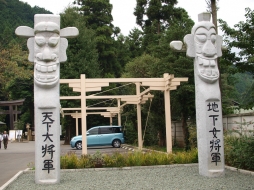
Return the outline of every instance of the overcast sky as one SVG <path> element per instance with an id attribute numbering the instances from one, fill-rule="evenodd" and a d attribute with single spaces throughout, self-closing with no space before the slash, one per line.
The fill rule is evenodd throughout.
<path id="1" fill-rule="evenodd" d="M 112 13 L 114 21 L 113 24 L 121 28 L 121 32 L 125 35 L 128 35 L 130 30 L 136 26 L 135 22 L 135 18 L 133 14 L 136 4 L 136 0 L 110 0 L 110 3 L 113 4 L 113 9 Z M 219 5 L 218 17 L 224 20 L 232 27 L 240 21 L 245 21 L 245 8 L 250 7 L 253 11 L 254 7 L 254 0 L 219 0 Z M 32 7 L 36 5 L 44 8 L 56 14 L 63 12 L 66 7 L 71 4 L 75 0 L 23 0 L 21 1 L 26 2 L 32 6 Z M 207 8 L 206 1 L 204 0 L 178 0 L 178 6 L 184 8 L 188 13 L 191 18 L 194 22 L 197 22 L 197 15 L 202 12 L 206 12 Z"/>

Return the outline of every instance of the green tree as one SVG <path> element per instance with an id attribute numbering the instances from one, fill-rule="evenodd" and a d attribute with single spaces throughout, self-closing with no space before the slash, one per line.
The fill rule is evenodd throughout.
<path id="1" fill-rule="evenodd" d="M 61 27 L 66 27 L 70 26 L 77 27 L 79 31 L 79 34 L 76 38 L 68 39 L 67 61 L 61 64 L 60 75 L 61 79 L 79 79 L 81 74 L 85 74 L 87 78 L 99 78 L 101 75 L 101 69 L 98 62 L 99 55 L 98 53 L 96 39 L 96 34 L 95 30 L 87 28 L 85 24 L 85 20 L 84 15 L 80 14 L 79 13 L 77 8 L 67 8 L 64 13 L 61 14 Z M 69 143 L 70 137 L 75 135 L 75 129 L 71 126 L 75 126 L 75 120 L 69 116 L 65 116 L 65 117 L 61 119 L 62 126 L 66 133 L 65 135 L 66 139 L 65 138 L 66 143 Z M 80 93 L 74 92 L 66 84 L 62 84 L 60 90 L 61 97 L 62 96 L 80 95 Z M 81 103 L 80 100 L 73 101 L 67 100 L 61 100 L 61 107 L 66 108 L 80 107 Z M 89 116 L 88 121 L 89 125 L 92 125 L 99 120 Z M 87 105 L 91 105 L 91 101 L 87 101 Z"/>
<path id="2" fill-rule="evenodd" d="M 188 138 L 189 134 L 188 128 L 187 121 L 191 121 L 195 120 L 195 102 L 194 73 L 193 60 L 187 57 L 185 53 L 180 53 L 172 52 L 169 48 L 169 42 L 176 40 L 182 40 L 185 35 L 190 33 L 192 27 L 194 23 L 189 17 L 187 13 L 184 9 L 180 8 L 175 8 L 174 12 L 177 13 L 177 17 L 172 17 L 172 22 L 169 28 L 168 28 L 160 39 L 159 45 L 153 47 L 153 54 L 161 59 L 160 66 L 160 70 L 161 74 L 166 73 L 174 74 L 175 77 L 188 77 L 188 82 L 181 83 L 177 90 L 171 92 L 171 112 L 173 120 L 181 120 L 182 124 L 182 128 L 184 135 L 186 149 L 190 148 L 189 147 L 189 142 Z"/>
<path id="3" fill-rule="evenodd" d="M 121 69 L 124 68 L 125 64 L 131 60 L 132 53 L 135 53 L 130 50 L 130 44 L 127 42 L 129 42 L 127 37 L 123 36 L 125 35 L 120 34 L 117 38 L 115 42 L 114 41 L 114 46 L 117 50 L 116 52 L 117 60 L 119 63 L 121 67 Z M 121 71 L 122 73 L 122 70 Z"/>
<path id="4" fill-rule="evenodd" d="M 24 26 L 28 26 L 33 27 L 34 23 L 34 14 L 52 14 L 51 12 L 44 9 L 45 8 L 40 8 L 36 6 L 32 8 L 31 6 L 26 3 L 23 2 L 18 0 L 11 0 L 5 1 L 7 0 L 5 0 L 0 1 L 0 25 L 1 23 L 0 32 L 0 50 L 2 49 L 6 49 L 6 47 L 10 42 L 14 40 L 18 42 L 21 46 L 22 43 L 22 49 L 26 49 L 26 39 L 18 38 L 15 34 L 15 29 L 19 26 L 23 25 Z"/>
<path id="5" fill-rule="evenodd" d="M 126 73 L 125 71 L 122 76 L 125 78 L 131 78 L 129 77 L 136 78 L 146 78 L 157 77 L 158 75 L 157 70 L 159 63 L 160 60 L 148 54 L 143 54 L 143 55 L 134 59 L 126 64 L 125 69 Z"/>
<path id="6" fill-rule="evenodd" d="M 115 77 L 119 77 L 121 72 L 121 66 L 117 58 L 118 53 L 116 48 L 115 43 L 114 36 L 116 36 L 120 33 L 120 29 L 112 24 L 113 18 L 111 14 L 112 10 L 112 4 L 110 4 L 109 0 L 77 0 L 76 2 L 81 6 L 80 9 L 84 17 L 84 22 L 87 28 L 95 31 L 95 35 L 96 45 L 99 55 L 98 59 L 103 76 L 107 75 L 107 73 L 112 73 Z"/>
<path id="7" fill-rule="evenodd" d="M 32 63 L 28 62 L 27 57 L 28 56 L 27 52 L 22 51 L 20 46 L 16 44 L 11 47 L 11 49 L 4 49 L 0 51 L 0 76 L 1 92 L 2 100 L 13 100 L 12 93 L 13 92 L 9 90 L 9 86 L 17 79 L 30 79 L 33 75 L 32 67 Z"/>
<path id="8" fill-rule="evenodd" d="M 137 24 L 142 27 L 142 29 L 148 33 L 155 33 L 159 34 L 159 33 L 170 25 L 170 18 L 172 18 L 174 14 L 174 5 L 178 4 L 177 3 L 177 0 L 137 0 L 136 8 L 135 9 L 134 14 L 136 17 Z M 149 32 L 145 30 L 149 30 L 151 32 Z"/>
<path id="9" fill-rule="evenodd" d="M 172 23 L 172 19 L 176 17 L 178 17 L 178 12 L 174 5 L 176 5 L 177 1 L 175 0 L 137 0 L 136 8 L 135 9 L 134 14 L 136 17 L 136 23 L 142 28 L 144 35 L 142 41 L 142 47 L 143 51 L 147 53 L 152 53 L 152 52 L 157 49 L 155 45 L 159 45 L 161 36 L 162 36 L 164 31 L 169 28 Z"/>
<path id="10" fill-rule="evenodd" d="M 21 109 L 21 114 L 18 115 L 20 121 L 25 122 L 33 123 L 33 63 L 28 62 L 28 55 L 26 43 L 27 43 L 27 39 L 21 38 L 15 35 L 15 29 L 19 26 L 28 26 L 33 27 L 34 23 L 34 14 L 47 14 L 51 13 L 43 8 L 37 7 L 32 7 L 26 3 L 22 2 L 18 0 L 0 0 L 0 25 L 1 23 L 0 32 L 0 100 L 14 100 L 21 99 L 25 98 L 25 103 L 18 109 Z M 1 119 L 4 117 L 6 118 L 8 117 L 2 114 Z"/>
<path id="11" fill-rule="evenodd" d="M 76 37 L 68 40 L 67 61 L 61 64 L 61 71 L 60 69 L 61 78 L 70 79 L 80 78 L 80 74 L 86 74 L 86 78 L 95 78 L 100 76 L 100 70 L 98 62 L 98 56 L 99 58 L 98 52 L 96 48 L 96 38 L 95 40 L 96 35 L 94 29 L 89 29 L 85 26 L 84 21 L 84 16 L 80 15 L 76 8 L 67 8 L 63 14 L 61 14 L 61 26 L 62 28 L 70 26 L 77 27 L 79 31 L 79 35 Z"/>
<path id="12" fill-rule="evenodd" d="M 165 108 L 164 107 L 164 98 L 162 92 L 150 92 L 155 95 L 151 105 L 151 111 L 149 119 L 149 126 L 147 130 L 148 134 L 152 133 L 152 135 L 146 136 L 144 143 L 146 145 L 157 144 L 157 133 L 162 130 L 161 134 L 163 134 L 163 141 L 165 142 L 165 117 L 164 109 L 157 109 L 161 107 Z M 131 61 L 127 63 L 125 67 L 125 71 L 121 77 L 128 78 L 149 78 L 158 76 L 158 69 L 160 64 L 160 59 L 154 57 L 148 54 L 144 54 L 140 56 L 135 58 Z M 136 108 L 133 106 L 124 106 L 124 116 L 127 118 L 125 124 L 124 124 L 127 131 L 127 138 L 129 143 L 137 142 L 137 121 Z M 146 118 L 148 113 L 149 105 L 149 101 L 144 105 L 142 105 L 142 118 Z M 130 92 L 135 95 L 135 86 L 130 86 L 128 90 Z M 142 126 L 144 131 L 144 127 L 146 121 L 143 120 L 143 124 Z M 166 144 L 161 144 L 164 145 Z"/>
<path id="13" fill-rule="evenodd" d="M 21 113 L 20 118 L 25 113 L 29 113 L 30 118 L 21 118 L 21 122 L 33 122 L 33 64 L 27 61 L 28 52 L 22 51 L 20 45 L 14 44 L 8 49 L 4 49 L 0 51 L 0 82 L 1 100 L 10 100 L 25 99 L 24 103 L 21 107 Z"/>
<path id="14" fill-rule="evenodd" d="M 254 20 L 254 11 L 249 8 L 245 8 L 246 13 L 245 15 L 246 19 L 246 22 L 242 21 L 237 24 L 234 25 L 234 28 L 229 27 L 227 23 L 221 19 L 219 19 L 220 26 L 222 30 L 224 33 L 223 37 L 228 49 L 232 51 L 231 52 L 227 57 L 226 59 L 233 63 L 237 67 L 240 72 L 244 72 L 247 71 L 253 74 L 254 74 L 254 58 L 253 54 L 254 50 L 254 34 L 253 30 Z"/>
<path id="15" fill-rule="evenodd" d="M 126 38 L 125 40 L 125 44 L 127 47 L 130 54 L 130 58 L 134 59 L 133 58 L 141 56 L 143 52 L 142 47 L 142 41 L 144 36 L 142 31 L 136 28 L 135 28 L 131 30 L 129 34 Z"/>
<path id="16" fill-rule="evenodd" d="M 242 72 L 242 73 L 246 72 L 254 74 L 254 58 L 253 54 L 254 50 L 254 34 L 253 30 L 254 20 L 254 12 L 249 8 L 245 9 L 246 13 L 245 16 L 247 21 L 242 21 L 234 25 L 234 28 L 229 27 L 227 23 L 221 19 L 219 19 L 220 27 L 224 33 L 223 38 L 224 36 L 224 43 L 226 44 L 227 48 L 223 55 L 222 60 L 228 64 L 226 65 L 231 65 L 229 72 L 233 73 L 238 72 Z M 243 107 L 248 108 L 253 107 L 253 98 L 249 96 L 248 101 L 240 101 Z M 253 89 L 249 89 L 245 93 L 249 92 L 249 93 L 254 91 L 254 87 Z"/>
<path id="17" fill-rule="evenodd" d="M 147 77 L 162 77 L 163 73 L 173 74 L 177 77 L 188 77 L 189 81 L 188 84 L 181 84 L 177 91 L 171 93 L 171 113 L 173 119 L 182 119 L 182 126 L 186 141 L 186 146 L 188 146 L 188 135 L 187 120 L 190 118 L 194 118 L 195 114 L 194 107 L 195 103 L 194 92 L 193 61 L 185 56 L 183 53 L 175 53 L 169 50 L 169 43 L 174 40 L 182 40 L 184 36 L 190 32 L 193 25 L 193 21 L 189 19 L 187 12 L 183 9 L 174 7 L 177 1 L 168 1 L 152 0 L 148 1 L 144 0 L 137 0 L 137 5 L 134 14 L 137 18 L 137 23 L 142 27 L 142 37 L 141 52 L 144 52 L 159 60 L 159 64 L 154 64 L 150 61 L 146 69 L 143 69 Z M 165 136 L 165 125 L 164 109 L 158 109 L 158 106 L 152 107 L 151 110 L 151 117 L 156 120 L 150 120 L 152 126 L 156 126 L 159 137 L 160 141 L 163 143 Z M 157 92 L 155 94 L 159 95 L 154 98 L 153 103 L 156 102 L 155 105 L 161 105 L 160 107 L 164 108 L 164 96 Z M 137 72 L 143 68 L 132 70 Z M 157 123 L 161 121 L 161 124 Z"/>
<path id="18" fill-rule="evenodd" d="M 30 123 L 33 128 L 34 124 L 34 91 L 33 78 L 32 76 L 29 78 L 17 78 L 11 82 L 8 88 L 8 89 L 11 93 L 12 100 L 25 99 L 25 100 L 22 106 L 19 106 L 19 110 L 21 111 L 21 116 L 20 114 L 19 119 L 22 123 L 27 124 L 25 123 Z"/>

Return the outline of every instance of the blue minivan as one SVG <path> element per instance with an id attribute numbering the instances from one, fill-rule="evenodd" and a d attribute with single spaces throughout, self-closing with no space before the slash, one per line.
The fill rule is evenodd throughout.
<path id="1" fill-rule="evenodd" d="M 104 146 L 111 145 L 116 148 L 119 148 L 124 142 L 123 128 L 120 126 L 98 126 L 90 128 L 87 132 L 87 146 Z M 82 135 L 80 135 L 72 138 L 70 142 L 71 147 L 74 148 L 76 147 L 76 149 L 82 149 Z"/>

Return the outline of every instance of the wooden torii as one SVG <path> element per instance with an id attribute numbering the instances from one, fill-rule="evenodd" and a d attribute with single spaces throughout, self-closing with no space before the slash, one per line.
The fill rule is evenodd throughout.
<path id="1" fill-rule="evenodd" d="M 22 105 L 25 100 L 26 99 L 20 99 L 20 100 L 4 101 L 0 101 L 0 106 L 4 106 L 7 107 L 8 105 L 9 109 L 9 110 L 0 111 L 0 114 L 9 114 L 10 116 L 10 130 L 13 130 L 14 128 L 14 121 L 17 121 L 17 114 L 19 114 L 22 112 L 17 110 L 17 106 Z M 15 109 L 12 108 L 15 107 Z"/>
<path id="2" fill-rule="evenodd" d="M 107 112 L 87 112 L 87 115 L 92 114 L 90 115 L 100 114 L 102 116 L 110 118 L 110 125 L 112 125 L 112 118 L 116 116 L 117 113 L 118 115 L 118 113 L 106 111 Z M 76 111 L 75 113 L 65 113 L 61 114 L 64 115 L 62 116 L 69 115 L 73 118 L 76 119 L 76 136 L 80 135 L 79 134 L 78 123 L 78 119 L 82 118 L 81 112 Z M 65 111 L 69 109 L 63 108 L 62 107 L 62 111 Z M 120 123 L 119 127 L 121 125 Z"/>
<path id="3" fill-rule="evenodd" d="M 80 79 L 61 79 L 60 82 L 62 84 L 67 84 L 76 92 L 81 92 L 80 96 L 64 96 L 60 97 L 60 100 L 68 99 L 70 100 L 81 99 L 81 109 L 82 127 L 82 154 L 87 154 L 87 148 L 86 133 L 87 129 L 86 124 L 86 114 L 87 116 L 86 108 L 86 99 L 113 99 L 111 98 L 121 99 L 121 101 L 131 102 L 137 105 L 137 110 L 138 132 L 138 141 L 139 149 L 142 149 L 142 138 L 141 115 L 141 104 L 144 100 L 143 101 L 143 97 L 148 98 L 149 95 L 145 95 L 151 90 L 157 90 L 164 91 L 166 130 L 167 148 L 167 152 L 170 153 L 172 152 L 171 122 L 170 103 L 170 90 L 175 90 L 180 84 L 180 82 L 184 82 L 188 81 L 188 78 L 174 78 L 174 75 L 169 75 L 168 73 L 164 73 L 163 78 L 108 78 L 94 79 L 88 78 L 86 79 L 84 74 L 81 74 Z M 136 95 L 131 95 L 99 96 L 93 96 L 95 95 L 86 96 L 86 92 L 101 91 L 101 87 L 109 86 L 109 83 L 128 83 L 132 82 L 136 84 Z M 148 89 L 140 93 L 140 86 L 148 86 Z"/>
<path id="4" fill-rule="evenodd" d="M 117 101 L 118 106 L 116 107 L 87 107 L 86 110 L 106 110 L 102 112 L 87 112 L 87 116 L 89 114 L 99 114 L 105 117 L 109 117 L 110 119 L 110 125 L 112 125 L 112 118 L 116 116 L 117 113 L 118 117 L 118 126 L 121 126 L 121 111 L 124 106 L 128 104 L 133 104 L 138 105 L 136 104 L 140 103 L 136 97 L 136 101 L 133 101 L 133 99 L 127 98 L 126 99 L 125 95 L 120 95 L 124 98 L 118 98 Z M 81 113 L 82 112 L 77 112 L 81 110 L 81 108 L 61 108 L 61 112 L 63 117 L 66 115 L 70 115 L 71 117 L 76 119 L 76 136 L 79 134 L 78 129 L 78 119 L 81 118 L 82 118 Z M 154 97 L 153 95 L 149 94 L 142 97 L 141 104 L 143 104 L 149 99 Z M 71 112 L 72 113 L 64 112 L 65 111 L 76 111 L 75 113 Z M 125 103 L 121 105 L 121 101 L 125 101 Z M 111 97 L 114 98 L 114 96 Z M 97 95 L 96 97 L 98 97 Z"/>

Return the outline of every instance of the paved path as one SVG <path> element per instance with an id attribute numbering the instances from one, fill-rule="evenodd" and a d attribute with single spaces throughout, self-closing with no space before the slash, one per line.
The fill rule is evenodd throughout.
<path id="1" fill-rule="evenodd" d="M 10 179 L 16 174 L 20 171 L 30 167 L 34 167 L 35 151 L 35 141 L 13 142 L 9 141 L 7 149 L 3 149 L 5 148 L 0 149 L 0 187 L 2 186 Z M 93 154 L 97 151 L 100 151 L 102 153 L 107 153 L 107 154 L 111 153 L 115 151 L 121 152 L 125 152 L 128 150 L 122 149 L 118 149 L 114 148 L 113 149 L 111 145 L 110 147 L 97 147 L 89 148 L 88 150 L 88 154 Z M 70 145 L 64 145 L 62 140 L 60 143 L 61 155 L 64 155 L 69 152 L 73 152 L 78 155 L 78 156 L 82 154 L 82 150 L 71 149 Z"/>
<path id="2" fill-rule="evenodd" d="M 7 149 L 3 149 L 3 146 L 0 150 L 0 187 L 4 184 L 16 174 L 20 171 L 30 167 L 34 167 L 35 157 L 35 141 L 13 142 L 9 141 Z M 63 143 L 61 140 L 61 155 L 63 155 L 70 151 L 75 152 L 76 152 L 76 150 L 71 148 L 70 145 L 63 145 Z"/>
<path id="3" fill-rule="evenodd" d="M 15 142 L 9 142 L 8 145 L 7 149 L 1 148 L 0 151 L 0 166 L 1 170 L 0 175 L 0 187 L 15 175 L 18 171 L 23 170 L 29 167 L 29 163 L 34 163 L 34 157 L 35 159 L 34 150 L 34 141 L 29 141 L 31 142 L 19 142 L 21 143 Z"/>

